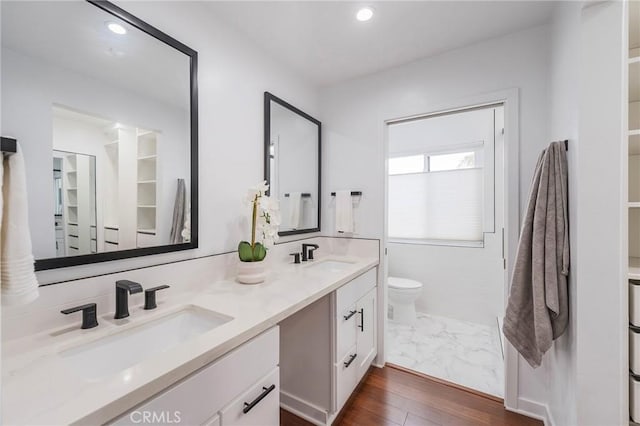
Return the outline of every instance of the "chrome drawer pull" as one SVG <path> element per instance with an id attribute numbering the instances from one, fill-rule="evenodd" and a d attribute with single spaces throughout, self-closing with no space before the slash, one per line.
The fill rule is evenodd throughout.
<path id="1" fill-rule="evenodd" d="M 250 403 L 245 402 L 244 404 L 243 413 L 245 414 L 247 413 L 253 408 L 272 391 L 276 388 L 275 384 L 272 384 L 269 388 L 263 387 L 263 392 L 254 400 Z"/>
<path id="2" fill-rule="evenodd" d="M 359 312 L 361 316 L 361 323 L 358 327 L 360 328 L 361 332 L 364 332 L 364 308 L 361 308 Z"/>
<path id="3" fill-rule="evenodd" d="M 357 353 L 352 355 L 351 355 L 349 360 L 345 362 L 344 363 L 344 367 L 347 368 L 349 367 L 356 358 L 357 357 Z"/>
<path id="4" fill-rule="evenodd" d="M 349 314 L 344 316 L 343 317 L 345 321 L 348 320 L 356 314 L 358 312 L 355 310 L 351 311 L 349 311 Z"/>

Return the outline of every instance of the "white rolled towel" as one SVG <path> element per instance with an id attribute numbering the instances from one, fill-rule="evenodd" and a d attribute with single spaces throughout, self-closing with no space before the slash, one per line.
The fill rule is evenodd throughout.
<path id="1" fill-rule="evenodd" d="M 0 238 L 0 292 L 3 305 L 17 305 L 30 303 L 38 297 L 38 284 L 34 270 L 34 264 L 28 219 L 28 212 L 27 193 L 24 162 L 20 146 L 18 145 L 17 153 L 2 157 L 2 167 L 0 167 L 0 173 L 2 185 L 2 196 L 0 204 L 1 217 Z"/>

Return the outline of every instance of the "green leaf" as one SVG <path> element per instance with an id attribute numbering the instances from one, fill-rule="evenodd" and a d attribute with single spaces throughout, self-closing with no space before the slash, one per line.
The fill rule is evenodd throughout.
<path id="1" fill-rule="evenodd" d="M 254 248 L 253 251 L 253 260 L 256 261 L 263 261 L 266 256 L 267 252 L 265 247 L 260 243 L 256 243 Z"/>
<path id="2" fill-rule="evenodd" d="M 238 246 L 238 251 L 239 257 L 242 262 L 252 262 L 253 260 L 253 254 L 251 246 L 247 241 L 241 241 Z"/>

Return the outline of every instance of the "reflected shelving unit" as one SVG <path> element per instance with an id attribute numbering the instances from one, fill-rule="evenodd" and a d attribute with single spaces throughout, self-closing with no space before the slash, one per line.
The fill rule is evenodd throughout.
<path id="1" fill-rule="evenodd" d="M 109 128 L 104 132 L 107 134 L 109 142 L 105 144 L 104 169 L 105 182 L 104 189 L 104 225 L 103 227 L 104 241 L 103 251 L 113 251 L 118 250 L 118 218 L 119 214 L 118 210 L 119 190 L 119 129 L 115 128 Z"/>
<path id="2" fill-rule="evenodd" d="M 65 250 L 67 256 L 79 255 L 77 228 L 78 230 L 78 216 L 77 159 L 75 154 L 64 155 L 63 169 L 64 171 L 64 182 L 63 180 L 65 198 L 64 199 L 65 216 L 67 222 L 65 227 L 66 239 L 65 237 L 66 245 Z"/>
<path id="3" fill-rule="evenodd" d="M 157 132 L 116 123 L 105 129 L 109 142 L 104 145 L 105 155 L 104 173 L 106 181 L 104 199 L 104 251 L 110 251 L 146 247 L 156 245 L 157 201 L 157 136 Z"/>
<path id="4" fill-rule="evenodd" d="M 146 247 L 156 245 L 157 201 L 157 134 L 153 131 L 138 129 L 137 136 L 137 217 L 136 240 L 137 247 Z"/>
<path id="5" fill-rule="evenodd" d="M 629 8 L 629 45 L 628 68 L 628 200 L 628 217 L 629 263 L 628 267 L 629 293 L 629 398 L 630 424 L 635 426 L 640 420 L 640 371 L 635 371 L 640 361 L 640 348 L 634 343 L 640 339 L 640 306 L 636 300 L 640 295 L 640 2 L 628 2 Z"/>

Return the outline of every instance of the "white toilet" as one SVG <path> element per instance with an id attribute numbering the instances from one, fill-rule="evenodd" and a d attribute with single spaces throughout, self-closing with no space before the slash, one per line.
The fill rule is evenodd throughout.
<path id="1" fill-rule="evenodd" d="M 416 320 L 415 300 L 419 297 L 422 291 L 423 284 L 414 280 L 388 276 L 389 319 L 398 323 L 409 324 L 414 324 Z"/>

